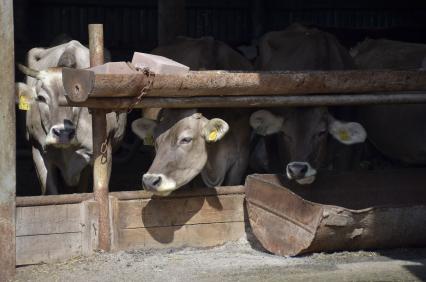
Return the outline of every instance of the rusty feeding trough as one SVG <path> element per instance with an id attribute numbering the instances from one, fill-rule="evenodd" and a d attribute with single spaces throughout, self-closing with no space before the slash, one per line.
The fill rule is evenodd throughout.
<path id="1" fill-rule="evenodd" d="M 376 172 L 350 173 L 337 175 L 321 175 L 313 185 L 305 186 L 290 183 L 278 175 L 250 175 L 246 181 L 246 197 L 249 220 L 254 234 L 266 250 L 278 255 L 291 256 L 313 252 L 326 252 L 342 250 L 356 250 L 419 246 L 426 246 L 426 169 L 405 170 Z"/>

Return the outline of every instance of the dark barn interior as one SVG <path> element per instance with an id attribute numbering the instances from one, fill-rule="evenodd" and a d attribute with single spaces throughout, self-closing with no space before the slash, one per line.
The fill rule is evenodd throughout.
<path id="1" fill-rule="evenodd" d="M 383 38 L 411 42 L 426 43 L 426 1 L 404 1 L 366 0 L 348 1 L 326 0 L 294 0 L 284 1 L 272 0 L 266 1 L 256 0 L 246 1 L 238 0 L 228 1 L 186 0 L 184 28 L 182 35 L 193 37 L 211 36 L 226 43 L 235 48 L 242 45 L 250 45 L 266 32 L 284 29 L 294 22 L 314 26 L 334 34 L 346 48 L 350 48 L 367 37 L 374 38 Z M 87 1 L 75 0 L 14 0 L 16 61 L 25 62 L 25 52 L 34 47 L 51 46 L 55 39 L 65 34 L 83 43 L 88 45 L 88 35 L 87 24 L 92 23 L 104 23 L 105 44 L 112 54 L 112 61 L 129 61 L 134 51 L 148 52 L 158 45 L 158 1 L 106 0 L 91 0 Z M 17 195 L 39 195 L 39 190 L 36 176 L 32 163 L 29 147 L 25 139 L 24 113 L 17 111 L 17 146 L 18 150 L 17 167 Z M 130 160 L 125 163 L 114 163 L 110 191 L 139 189 L 141 173 L 146 170 L 152 157 L 152 149 L 143 148 Z M 126 139 L 127 143 L 132 143 L 136 138 L 128 127 Z M 128 119 L 131 120 L 141 115 L 136 109 Z M 17 72 L 17 81 L 22 81 L 23 77 Z M 172 19 L 182 24 L 182 18 Z"/>

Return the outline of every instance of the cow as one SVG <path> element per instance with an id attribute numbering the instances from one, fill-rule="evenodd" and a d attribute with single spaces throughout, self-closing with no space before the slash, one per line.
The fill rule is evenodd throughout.
<path id="1" fill-rule="evenodd" d="M 406 165 L 426 165 L 426 104 L 401 104 L 399 105 L 371 105 L 358 107 L 357 112 L 359 122 L 363 124 L 368 134 L 368 137 L 372 144 L 383 154 L 389 158 Z M 358 68 L 365 69 L 401 69 L 414 68 L 419 69 L 425 67 L 426 45 L 381 39 L 377 40 L 367 39 L 351 50 Z"/>
<path id="2" fill-rule="evenodd" d="M 426 68 L 426 45 L 418 43 L 404 42 L 385 39 L 370 39 L 368 38 L 358 44 L 349 51 L 354 60 L 357 68 L 364 69 L 417 69 Z"/>
<path id="3" fill-rule="evenodd" d="M 19 69 L 27 76 L 26 83 L 16 83 L 16 91 L 20 101 L 28 108 L 26 119 L 27 138 L 32 146 L 32 156 L 41 187 L 41 194 L 56 194 L 66 192 L 62 187 L 72 187 L 74 191 L 87 191 L 93 150 L 91 116 L 87 108 L 73 107 L 59 107 L 59 101 L 66 98 L 62 82 L 62 67 L 89 68 L 89 50 L 77 41 L 73 41 L 50 48 L 33 48 L 28 53 L 27 66 L 19 65 Z M 107 117 L 108 133 L 115 148 L 123 138 L 126 120 L 126 114 L 109 113 Z"/>
<path id="4" fill-rule="evenodd" d="M 136 120 L 132 123 L 132 129 L 134 133 L 144 140 L 147 135 L 152 134 L 155 141 L 156 155 L 150 168 L 142 177 L 142 184 L 145 189 L 159 196 L 166 196 L 188 183 L 199 175 L 206 186 L 231 185 L 240 184 L 246 171 L 248 163 L 250 133 L 249 120 L 249 113 L 245 110 L 197 109 L 162 109 L 156 121 L 144 118 Z M 168 57 L 188 66 L 194 70 L 206 69 L 251 70 L 252 66 L 245 58 L 225 44 L 210 37 L 194 39 L 180 37 L 173 44 L 157 48 L 153 53 Z"/>
<path id="5" fill-rule="evenodd" d="M 269 143 L 263 146 L 268 152 L 264 152 L 258 159 L 264 158 L 265 153 L 272 160 L 279 151 L 280 171 L 284 165 L 284 173 L 290 180 L 294 180 L 300 184 L 311 184 L 315 179 L 318 169 L 326 166 L 326 161 L 328 142 L 328 132 L 340 143 L 348 145 L 364 142 L 366 135 L 365 131 L 359 123 L 342 121 L 335 118 L 326 107 L 300 107 L 296 108 L 282 108 L 270 110 L 262 109 L 251 114 L 250 125 L 258 135 L 271 136 L 263 141 Z M 259 56 L 256 62 L 256 69 L 264 71 L 290 70 L 294 71 L 317 70 L 341 70 L 353 68 L 352 58 L 331 34 L 299 25 L 294 25 L 283 31 L 269 32 L 260 40 L 259 51 Z M 277 143 L 277 147 L 272 146 Z"/>

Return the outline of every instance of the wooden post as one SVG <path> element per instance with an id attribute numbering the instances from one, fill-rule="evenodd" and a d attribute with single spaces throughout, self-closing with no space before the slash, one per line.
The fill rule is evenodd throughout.
<path id="1" fill-rule="evenodd" d="M 251 3 L 251 11 L 252 33 L 251 35 L 252 43 L 256 43 L 257 40 L 263 35 L 264 31 L 266 28 L 265 24 L 267 16 L 266 15 L 265 1 L 261 0 L 252 0 Z"/>
<path id="2" fill-rule="evenodd" d="M 16 184 L 16 169 L 15 110 L 14 65 L 14 36 L 13 13 L 13 0 L 0 0 L 0 68 L 1 72 L 0 85 L 0 186 L 0 281 L 7 281 L 12 279 L 15 273 L 16 256 L 15 239 L 15 206 Z"/>
<path id="3" fill-rule="evenodd" d="M 92 117 L 93 147 L 94 168 L 93 169 L 94 184 L 93 188 L 95 199 L 98 203 L 99 209 L 99 230 L 98 235 L 99 243 L 98 248 L 109 252 L 111 241 L 109 215 L 109 202 L 108 198 L 109 190 L 109 183 L 112 161 L 111 144 L 108 139 L 107 132 L 106 110 L 100 110 L 96 109 L 91 111 Z M 89 37 L 90 61 L 91 67 L 103 64 L 104 56 L 103 24 L 89 24 Z"/>
<path id="4" fill-rule="evenodd" d="M 158 45 L 164 45 L 169 44 L 179 35 L 186 35 L 186 21 L 185 4 L 185 0 L 158 0 Z"/>

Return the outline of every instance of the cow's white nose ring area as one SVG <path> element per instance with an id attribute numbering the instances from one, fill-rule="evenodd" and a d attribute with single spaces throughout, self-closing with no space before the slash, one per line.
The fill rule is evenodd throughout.
<path id="1" fill-rule="evenodd" d="M 286 174 L 288 178 L 288 179 L 293 180 L 302 185 L 312 184 L 315 180 L 316 173 L 317 171 L 307 162 L 291 162 L 287 165 L 286 170 Z"/>
<path id="2" fill-rule="evenodd" d="M 157 195 L 162 196 L 167 196 L 173 191 L 177 189 L 176 182 L 163 174 L 162 174 L 147 173 L 143 175 L 142 180 L 142 184 L 144 188 L 145 189 Z"/>
<path id="3" fill-rule="evenodd" d="M 154 190 L 161 185 L 162 180 L 161 175 L 153 174 L 145 174 L 142 179 L 143 185 L 147 190 Z"/>

